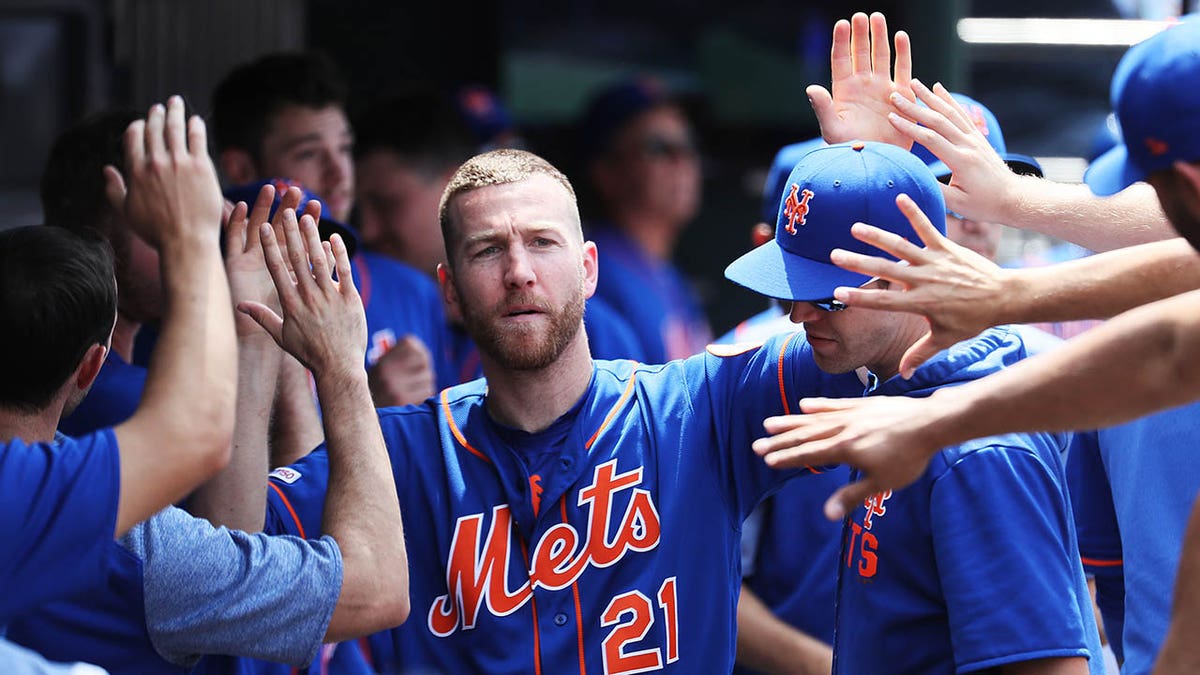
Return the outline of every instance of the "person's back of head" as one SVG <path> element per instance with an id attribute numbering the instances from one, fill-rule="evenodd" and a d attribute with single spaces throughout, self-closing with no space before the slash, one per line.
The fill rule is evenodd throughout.
<path id="1" fill-rule="evenodd" d="M 106 238 L 120 257 L 125 234 L 114 216 L 106 194 L 103 167 L 111 164 L 124 174 L 123 135 L 128 126 L 141 116 L 130 110 L 110 110 L 87 117 L 58 136 L 51 149 L 40 181 L 40 198 L 46 224 L 77 231 L 84 229 L 94 230 Z"/>
<path id="2" fill-rule="evenodd" d="M 444 189 L 456 169 L 474 154 L 475 139 L 447 99 L 432 90 L 420 90 L 376 101 L 355 122 L 355 144 L 357 199 L 359 210 L 359 233 L 365 244 L 373 249 L 399 259 L 428 274 L 433 274 L 436 264 L 446 260 L 438 225 L 438 206 Z"/>
<path id="3" fill-rule="evenodd" d="M 97 234 L 71 231 L 62 227 L 28 226 L 0 231 L 0 313 L 6 319 L 6 327 L 0 334 L 0 358 L 5 376 L 0 379 L 0 407 L 34 414 L 47 407 L 94 345 L 107 346 L 116 315 L 116 291 L 111 250 Z"/>

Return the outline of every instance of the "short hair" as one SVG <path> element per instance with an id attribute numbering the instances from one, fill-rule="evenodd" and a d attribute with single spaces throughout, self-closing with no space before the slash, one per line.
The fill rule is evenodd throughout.
<path id="1" fill-rule="evenodd" d="M 355 138 L 355 157 L 359 160 L 374 150 L 385 150 L 396 154 L 406 165 L 432 176 L 457 167 L 475 153 L 475 139 L 455 108 L 442 96 L 433 91 L 418 90 L 376 101 L 354 120 Z"/>
<path id="2" fill-rule="evenodd" d="M 0 313 L 6 319 L 6 325 L 0 336 L 0 407 L 35 413 L 46 408 L 93 344 L 106 344 L 114 324 L 117 303 L 112 254 L 105 241 L 95 233 L 78 233 L 60 227 L 28 226 L 0 231 Z"/>
<path id="3" fill-rule="evenodd" d="M 108 241 L 114 252 L 117 266 L 122 269 L 127 262 L 128 233 L 115 217 L 106 194 L 103 167 L 110 164 L 125 174 L 123 135 L 130 124 L 141 116 L 132 110 L 113 109 L 87 117 L 65 131 L 56 139 L 50 151 L 40 183 L 40 195 L 45 223 L 77 232 L 94 231 Z"/>
<path id="4" fill-rule="evenodd" d="M 572 204 L 576 204 L 576 194 L 567 177 L 550 163 L 536 154 L 523 150 L 506 148 L 495 150 L 472 157 L 460 166 L 450 180 L 442 196 L 439 207 L 439 219 L 447 252 L 452 250 L 455 234 L 449 213 L 451 203 L 458 195 L 483 187 L 516 183 L 538 175 L 546 175 L 562 185 L 571 198 Z"/>
<path id="5" fill-rule="evenodd" d="M 347 85 L 336 65 L 326 55 L 310 52 L 280 52 L 266 55 L 235 68 L 217 86 L 214 92 L 210 116 L 215 146 L 218 151 L 237 147 L 249 153 L 256 164 L 261 161 L 262 142 L 275 115 L 285 106 L 292 105 L 320 108 L 333 106 L 345 109 L 348 92 Z"/>

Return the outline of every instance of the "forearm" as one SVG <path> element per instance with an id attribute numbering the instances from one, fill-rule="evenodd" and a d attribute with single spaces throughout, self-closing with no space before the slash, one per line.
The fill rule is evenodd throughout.
<path id="1" fill-rule="evenodd" d="M 321 418 L 314 401 L 308 372 L 300 362 L 285 353 L 280 366 L 271 430 L 270 468 L 291 465 L 307 454 L 324 440 Z"/>
<path id="2" fill-rule="evenodd" d="M 799 674 L 830 673 L 832 665 L 832 650 L 830 646 L 796 629 L 778 618 L 750 589 L 743 585 L 738 606 L 737 655 L 738 664 L 767 673 L 794 673 Z"/>
<path id="3" fill-rule="evenodd" d="M 1013 184 L 1014 199 L 1008 200 L 1009 208 L 1003 223 L 1010 226 L 1042 233 L 1078 244 L 1094 251 L 1103 251 L 1170 238 L 1177 236 L 1162 210 L 1153 189 L 1148 184 L 1138 183 L 1111 197 L 1103 198 L 1093 195 L 1087 186 L 1080 184 L 1067 184 L 1030 177 L 1019 177 Z"/>
<path id="4" fill-rule="evenodd" d="M 175 242 L 164 245 L 161 253 L 166 306 L 163 329 L 150 364 L 141 405 L 130 419 L 115 429 L 122 449 L 121 482 L 123 487 L 118 519 L 118 533 L 163 507 L 184 497 L 196 483 L 222 469 L 229 459 L 236 395 L 236 348 L 229 291 L 223 265 L 214 242 Z"/>
<path id="5" fill-rule="evenodd" d="M 1200 257 L 1184 238 L 1173 239 L 1135 246 L 1049 266 L 1012 270 L 1004 298 L 999 298 L 997 304 L 1008 314 L 996 323 L 1027 323 L 1109 318 L 1132 308 L 1200 287 Z"/>
<path id="6" fill-rule="evenodd" d="M 1178 675 L 1200 672 L 1200 643 L 1196 639 L 1200 626 L 1200 499 L 1194 503 L 1184 539 L 1175 586 L 1171 623 L 1153 670 L 1154 675 Z"/>
<path id="7" fill-rule="evenodd" d="M 326 636 L 330 640 L 343 639 L 401 624 L 407 616 L 409 608 L 407 562 L 399 503 L 390 463 L 368 388 L 365 372 L 360 369 L 348 373 L 316 374 L 317 388 L 324 411 L 326 441 L 329 449 L 330 475 L 322 530 L 335 538 L 341 548 L 344 562 L 344 579 L 338 604 Z"/>
<path id="8" fill-rule="evenodd" d="M 264 522 L 268 466 L 268 437 L 272 402 L 275 396 L 282 352 L 269 336 L 255 326 L 255 334 L 239 338 L 237 411 L 234 426 L 233 449 L 229 466 L 192 493 L 188 507 L 193 515 L 207 519 L 215 525 L 253 533 L 261 530 Z"/>
<path id="9" fill-rule="evenodd" d="M 1070 341 L 1056 350 L 1025 360 L 984 379 L 935 393 L 928 409 L 933 417 L 927 431 L 933 446 L 942 447 L 975 438 L 1010 432 L 1071 430 L 1109 426 L 1200 398 L 1200 290 L 1134 309 Z"/>

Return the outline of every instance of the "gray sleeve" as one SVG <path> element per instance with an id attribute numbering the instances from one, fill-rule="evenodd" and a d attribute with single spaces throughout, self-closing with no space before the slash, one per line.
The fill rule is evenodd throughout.
<path id="1" fill-rule="evenodd" d="M 343 571 L 340 550 L 331 536 L 312 541 L 290 536 L 270 536 L 218 528 L 171 506 L 135 529 L 121 542 L 144 561 L 144 603 L 149 636 L 158 653 L 170 662 L 188 667 L 204 654 L 227 654 L 281 662 L 302 668 L 314 659 L 320 646 L 340 594 Z"/>

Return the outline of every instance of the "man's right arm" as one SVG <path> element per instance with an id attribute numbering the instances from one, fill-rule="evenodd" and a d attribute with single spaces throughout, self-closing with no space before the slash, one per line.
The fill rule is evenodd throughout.
<path id="1" fill-rule="evenodd" d="M 131 526 L 186 495 L 191 489 L 221 469 L 229 460 L 236 394 L 236 348 L 229 289 L 218 244 L 222 200 L 213 165 L 208 155 L 205 127 L 197 116 L 185 123 L 182 98 L 172 97 L 166 108 L 154 106 L 145 122 L 135 121 L 125 134 L 126 181 L 111 166 L 105 169 L 109 198 L 139 235 L 156 244 L 160 254 L 166 305 L 161 336 L 150 365 L 142 401 L 132 418 L 114 428 L 121 455 L 121 488 L 116 535 L 126 532 Z"/>
<path id="2" fill-rule="evenodd" d="M 779 618 L 743 583 L 737 611 L 737 663 L 767 673 L 807 675 L 832 672 L 832 650 L 830 646 L 800 631 Z"/>

